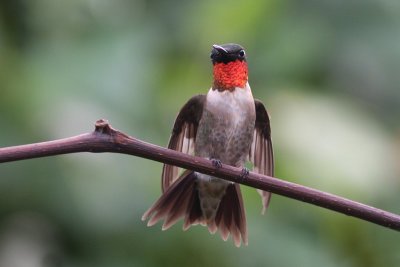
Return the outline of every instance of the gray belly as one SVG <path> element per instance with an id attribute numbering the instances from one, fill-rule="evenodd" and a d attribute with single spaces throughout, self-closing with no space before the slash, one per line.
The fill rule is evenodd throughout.
<path id="1" fill-rule="evenodd" d="M 201 118 L 199 125 L 196 140 L 195 151 L 195 155 L 208 158 L 219 159 L 223 163 L 239 167 L 244 164 L 248 155 L 253 138 L 255 122 L 255 113 L 253 107 L 243 108 L 236 106 L 221 107 L 222 111 L 204 108 L 202 119 Z"/>

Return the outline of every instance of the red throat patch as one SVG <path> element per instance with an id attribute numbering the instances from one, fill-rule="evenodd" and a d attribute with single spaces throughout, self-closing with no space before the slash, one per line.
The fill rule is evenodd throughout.
<path id="1" fill-rule="evenodd" d="M 244 88 L 248 79 L 248 67 L 245 61 L 236 60 L 231 62 L 225 63 L 216 63 L 213 68 L 214 80 L 213 88 L 220 90 L 232 90 L 236 87 Z"/>

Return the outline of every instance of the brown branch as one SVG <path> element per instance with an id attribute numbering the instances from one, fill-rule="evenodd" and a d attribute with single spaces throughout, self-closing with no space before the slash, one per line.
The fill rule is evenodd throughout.
<path id="1" fill-rule="evenodd" d="M 73 137 L 46 142 L 10 147 L 0 148 L 0 163 L 40 157 L 50 156 L 62 154 L 82 152 L 108 152 L 128 154 L 178 166 L 184 168 L 215 176 L 223 179 L 253 187 L 329 209 L 392 229 L 400 231 L 400 216 L 344 198 L 300 185 L 275 178 L 250 172 L 249 176 L 244 179 L 240 178 L 241 173 L 241 169 L 223 164 L 221 168 L 216 169 L 209 160 L 202 158 L 192 156 L 144 142 L 113 129 L 106 120 L 100 120 L 96 122 L 95 131 Z"/>

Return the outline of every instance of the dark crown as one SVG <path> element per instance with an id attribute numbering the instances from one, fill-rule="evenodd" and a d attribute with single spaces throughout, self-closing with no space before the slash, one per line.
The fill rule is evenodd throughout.
<path id="1" fill-rule="evenodd" d="M 226 63 L 238 60 L 242 61 L 246 61 L 246 54 L 243 47 L 237 44 L 232 43 L 228 43 L 228 44 L 217 45 L 213 45 L 213 48 L 210 55 L 213 64 L 220 63 Z"/>

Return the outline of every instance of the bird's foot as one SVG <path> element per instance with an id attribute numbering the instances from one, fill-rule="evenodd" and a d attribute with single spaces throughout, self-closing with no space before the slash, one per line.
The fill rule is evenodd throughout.
<path id="1" fill-rule="evenodd" d="M 220 160 L 216 159 L 211 159 L 212 163 L 213 166 L 218 169 L 222 167 L 222 162 Z"/>
<path id="2" fill-rule="evenodd" d="M 249 169 L 248 169 L 245 167 L 244 167 L 241 172 L 240 178 L 242 179 L 246 179 L 248 177 L 249 173 Z"/>

